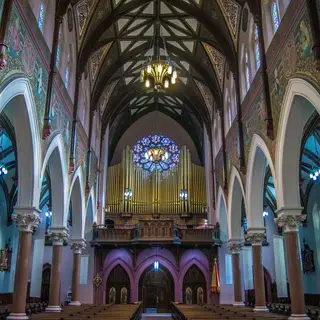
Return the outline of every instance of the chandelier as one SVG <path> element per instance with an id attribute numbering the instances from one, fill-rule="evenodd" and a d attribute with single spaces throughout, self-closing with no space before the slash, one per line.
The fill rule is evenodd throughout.
<path id="1" fill-rule="evenodd" d="M 156 163 L 160 161 L 164 161 L 168 159 L 168 156 L 169 158 L 168 152 L 161 148 L 149 148 L 147 152 L 145 154 L 145 159 Z"/>
<path id="2" fill-rule="evenodd" d="M 148 52 L 152 52 L 151 53 L 146 60 L 142 65 L 140 76 L 140 82 L 145 83 L 145 87 L 148 88 L 153 87 L 155 91 L 165 88 L 165 89 L 169 88 L 170 84 L 175 84 L 178 76 L 177 72 L 172 64 L 168 55 L 166 47 L 165 40 L 161 33 L 161 26 L 158 20 L 157 25 L 160 31 L 160 36 L 162 39 L 165 55 L 165 60 L 160 60 L 160 56 L 159 37 L 157 40 L 157 45 L 158 46 L 154 47 L 155 33 L 153 39 L 152 39 L 150 48 Z M 154 58 L 153 55 L 156 48 L 156 55 Z"/>

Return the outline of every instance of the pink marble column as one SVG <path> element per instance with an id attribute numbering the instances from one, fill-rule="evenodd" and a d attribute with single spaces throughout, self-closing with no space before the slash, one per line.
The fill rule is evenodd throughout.
<path id="1" fill-rule="evenodd" d="M 85 249 L 86 245 L 85 240 L 81 239 L 79 240 L 72 240 L 71 247 L 71 248 L 73 252 L 73 264 L 72 285 L 72 300 L 69 305 L 78 306 L 82 305 L 81 304 L 79 300 L 79 291 L 80 271 L 80 256 L 83 250 Z"/>
<path id="2" fill-rule="evenodd" d="M 234 301 L 233 306 L 244 306 L 242 295 L 241 275 L 240 264 L 240 252 L 243 245 L 243 241 L 241 240 L 229 240 L 228 244 L 228 248 L 232 253 L 232 271 L 233 275 L 234 295 Z"/>
<path id="3" fill-rule="evenodd" d="M 301 215 L 301 208 L 295 210 L 291 208 L 287 209 L 282 207 L 277 213 L 277 217 L 275 220 L 279 227 L 284 228 L 287 264 L 287 271 L 290 289 L 291 309 L 292 313 L 289 319 L 311 319 L 306 314 L 303 284 L 302 270 L 301 268 L 299 246 L 299 237 L 298 232 L 301 222 L 305 220 L 306 215 Z"/>
<path id="4" fill-rule="evenodd" d="M 46 307 L 46 312 L 61 312 L 60 301 L 60 289 L 61 269 L 62 253 L 62 249 L 64 242 L 68 237 L 67 229 L 63 228 L 50 228 L 49 234 L 52 240 L 52 261 L 51 272 L 50 287 L 49 304 L 47 308 Z"/>
<path id="5" fill-rule="evenodd" d="M 255 297 L 255 306 L 254 311 L 259 312 L 263 311 L 264 313 L 269 311 L 266 305 L 264 278 L 262 259 L 262 242 L 265 237 L 265 228 L 256 228 L 254 229 L 252 228 L 247 230 L 246 240 L 250 242 L 252 246 L 253 268 L 254 281 Z"/>
<path id="6" fill-rule="evenodd" d="M 32 233 L 38 226 L 41 221 L 39 214 L 41 212 L 35 208 L 15 208 L 16 213 L 12 218 L 16 221 L 16 225 L 19 229 L 19 247 L 17 257 L 14 286 L 13 299 L 12 311 L 6 319 L 13 320 L 22 320 L 29 319 L 26 315 L 25 311 L 27 291 L 29 270 L 30 258 L 32 255 L 31 249 L 32 245 Z"/>

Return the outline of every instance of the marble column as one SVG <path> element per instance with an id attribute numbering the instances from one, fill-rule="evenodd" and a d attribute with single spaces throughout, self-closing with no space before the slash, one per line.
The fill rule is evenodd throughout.
<path id="1" fill-rule="evenodd" d="M 7 319 L 11 320 L 15 319 L 22 320 L 29 319 L 26 315 L 25 311 L 27 291 L 29 271 L 30 258 L 32 255 L 31 251 L 32 243 L 32 234 L 35 228 L 41 223 L 40 212 L 37 208 L 15 208 L 16 214 L 11 217 L 16 221 L 16 225 L 19 229 L 19 247 L 17 256 L 14 287 L 12 311 Z"/>
<path id="2" fill-rule="evenodd" d="M 60 289 L 61 269 L 61 265 L 62 249 L 64 242 L 68 237 L 67 229 L 53 227 L 48 231 L 52 241 L 52 260 L 51 271 L 50 286 L 49 303 L 47 309 L 46 307 L 46 312 L 61 312 L 60 301 Z"/>
<path id="3" fill-rule="evenodd" d="M 291 208 L 289 209 L 283 208 L 277 211 L 277 217 L 275 220 L 279 227 L 283 227 L 285 238 L 287 264 L 287 273 L 289 282 L 290 290 L 291 307 L 292 313 L 289 319 L 311 319 L 306 315 L 302 273 L 299 248 L 299 238 L 298 231 L 301 224 L 305 219 L 307 215 L 301 215 L 301 208 L 295 210 Z"/>
<path id="4" fill-rule="evenodd" d="M 250 242 L 252 246 L 253 268 L 254 281 L 255 295 L 255 306 L 254 311 L 261 312 L 268 312 L 268 308 L 266 306 L 266 302 L 264 281 L 264 277 L 262 259 L 262 242 L 265 238 L 265 228 L 248 228 L 247 231 L 246 239 Z"/>
<path id="5" fill-rule="evenodd" d="M 86 245 L 85 240 L 81 239 L 79 240 L 72 240 L 71 247 L 71 248 L 73 252 L 73 263 L 72 284 L 72 300 L 69 305 L 78 306 L 82 305 L 81 304 L 79 300 L 79 292 L 80 272 L 80 256 L 83 250 L 85 249 Z"/>
<path id="6" fill-rule="evenodd" d="M 234 295 L 234 301 L 233 306 L 244 306 L 242 295 L 241 275 L 240 262 L 240 251 L 243 245 L 243 241 L 241 240 L 229 240 L 228 243 L 228 248 L 232 253 L 232 271 L 233 275 Z"/>

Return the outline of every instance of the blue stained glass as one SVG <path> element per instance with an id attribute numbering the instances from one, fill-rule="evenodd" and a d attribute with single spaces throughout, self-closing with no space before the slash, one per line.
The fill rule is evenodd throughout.
<path id="1" fill-rule="evenodd" d="M 258 27 L 259 26 L 255 25 L 255 52 L 256 64 L 256 68 L 259 69 L 260 67 L 260 53 L 259 40 L 259 36 Z"/>
<path id="2" fill-rule="evenodd" d="M 246 78 L 246 82 L 247 90 L 249 90 L 250 86 L 250 76 L 249 65 L 249 61 L 247 51 L 245 54 L 245 66 Z"/>
<path id="3" fill-rule="evenodd" d="M 43 31 L 44 18 L 45 12 L 45 8 L 44 1 L 42 1 L 40 5 L 38 20 L 38 26 L 41 31 Z"/>
<path id="4" fill-rule="evenodd" d="M 147 171 L 152 172 L 155 170 L 162 172 L 171 169 L 175 167 L 179 160 L 179 154 L 180 152 L 178 146 L 170 138 L 160 135 L 151 135 L 142 138 L 138 141 L 133 148 L 133 154 L 134 152 L 133 160 L 135 164 L 138 168 L 142 168 Z M 151 148 L 159 148 L 165 151 L 168 155 L 166 159 L 161 159 L 156 163 L 152 160 L 146 159 L 145 154 Z"/>
<path id="5" fill-rule="evenodd" d="M 61 50 L 60 41 L 61 35 L 61 31 L 60 29 L 58 39 L 58 43 L 56 51 L 56 66 L 58 69 L 59 65 Z"/>
<path id="6" fill-rule="evenodd" d="M 280 23 L 279 14 L 277 4 L 274 0 L 274 2 L 272 4 L 271 10 L 273 26 L 274 33 L 276 32 L 279 27 Z"/>
<path id="7" fill-rule="evenodd" d="M 67 60 L 67 64 L 65 74 L 65 87 L 68 88 L 69 76 L 70 59 L 70 53 L 68 53 Z"/>

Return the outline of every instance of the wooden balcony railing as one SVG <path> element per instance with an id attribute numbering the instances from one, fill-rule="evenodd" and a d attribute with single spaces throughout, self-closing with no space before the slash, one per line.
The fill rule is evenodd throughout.
<path id="1" fill-rule="evenodd" d="M 196 226 L 175 225 L 173 220 L 142 220 L 136 225 L 117 225 L 113 226 L 99 225 L 93 225 L 93 239 L 92 243 L 140 243 L 153 241 L 158 242 L 190 243 L 204 244 L 209 243 L 215 243 L 220 244 L 220 239 L 219 224 L 216 225 Z"/>

